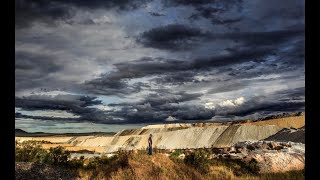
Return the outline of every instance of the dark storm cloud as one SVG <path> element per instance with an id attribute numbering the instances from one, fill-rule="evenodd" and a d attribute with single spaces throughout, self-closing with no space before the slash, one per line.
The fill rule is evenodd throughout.
<path id="1" fill-rule="evenodd" d="M 16 79 L 15 77 L 16 90 L 26 89 L 28 88 L 37 87 L 42 85 L 47 81 L 49 77 L 48 76 L 52 73 L 58 72 L 59 70 L 63 69 L 63 65 L 59 64 L 56 63 L 55 58 L 54 56 L 42 55 L 44 54 L 38 53 L 32 53 L 21 51 L 16 51 L 15 56 L 15 71 Z"/>
<path id="2" fill-rule="evenodd" d="M 182 61 L 158 59 L 145 58 L 132 62 L 124 63 L 120 63 L 114 64 L 117 70 L 113 72 L 103 75 L 99 78 L 84 82 L 83 88 L 90 92 L 94 92 L 98 94 L 110 95 L 114 94 L 116 95 L 127 94 L 131 94 L 140 91 L 142 87 L 148 87 L 147 83 L 135 83 L 129 86 L 125 79 L 131 79 L 135 78 L 144 77 L 150 75 L 160 74 L 166 72 L 171 72 L 187 69 L 187 68 Z"/>
<path id="3" fill-rule="evenodd" d="M 295 29 L 283 30 L 274 31 L 258 32 L 251 32 L 231 33 L 227 33 L 219 35 L 214 35 L 214 34 L 210 37 L 213 39 L 221 39 L 219 38 L 231 39 L 235 41 L 243 42 L 244 47 L 245 46 L 249 46 L 258 45 L 260 46 L 277 44 L 285 42 L 290 39 L 298 36 L 303 37 L 304 35 L 304 30 L 303 26 L 299 26 L 301 27 L 296 27 Z"/>
<path id="4" fill-rule="evenodd" d="M 27 115 L 17 112 L 15 114 L 15 118 L 31 119 L 44 120 L 54 120 L 66 122 L 69 121 L 79 121 L 79 118 L 69 118 L 71 117 L 65 118 L 61 117 L 49 116 L 40 116 L 34 115 L 36 116 L 31 115 Z"/>
<path id="5" fill-rule="evenodd" d="M 269 95 L 271 97 L 263 96 L 259 96 L 253 97 L 249 100 L 246 101 L 242 104 L 238 106 L 226 106 L 218 105 L 216 109 L 216 114 L 220 115 L 237 116 L 245 116 L 257 113 L 261 115 L 269 114 L 273 114 L 277 112 L 291 112 L 304 111 L 305 109 L 304 94 L 305 90 L 303 86 L 299 88 L 297 88 L 286 90 L 277 91 Z"/>
<path id="6" fill-rule="evenodd" d="M 174 117 L 176 121 L 183 120 L 202 120 L 209 119 L 214 116 L 214 110 L 205 108 L 203 105 L 198 105 L 182 104 L 191 101 L 196 100 L 203 95 L 200 93 L 193 93 L 179 92 L 175 93 L 167 91 L 157 90 L 160 92 L 150 94 L 141 101 L 134 103 L 109 104 L 110 106 L 114 106 L 121 107 L 121 110 L 116 112 L 110 113 L 112 116 L 119 117 L 126 119 L 129 123 L 146 122 L 162 122 L 166 120 L 170 116 Z"/>
<path id="7" fill-rule="evenodd" d="M 22 70 L 41 71 L 38 73 L 44 73 L 39 75 L 42 76 L 44 76 L 43 75 L 51 72 L 55 72 L 61 69 L 62 67 L 58 65 L 54 62 L 55 58 L 52 56 L 45 55 L 38 53 L 32 53 L 21 51 L 16 51 L 15 54 L 15 69 L 18 70 Z"/>
<path id="8" fill-rule="evenodd" d="M 52 120 L 71 121 L 75 122 L 80 121 L 86 121 L 98 123 L 105 123 L 110 124 L 115 123 L 129 123 L 154 122 L 160 122 L 165 121 L 168 117 L 173 115 L 177 120 L 200 120 L 209 119 L 214 116 L 214 111 L 206 108 L 201 105 L 180 105 L 179 103 L 195 100 L 199 98 L 202 95 L 198 93 L 191 94 L 184 92 L 177 93 L 163 93 L 151 94 L 142 101 L 137 103 L 109 104 L 112 106 L 122 107 L 120 111 L 102 111 L 88 106 L 101 104 L 101 102 L 94 97 L 85 96 L 63 95 L 59 95 L 54 97 L 48 96 L 35 96 L 21 97 L 23 98 L 16 97 L 16 107 L 22 108 L 22 110 L 30 111 L 37 110 L 64 110 L 80 116 L 75 118 L 65 117 L 55 117 L 31 115 L 25 115 L 19 112 L 16 113 L 16 118 L 28 118 L 46 120 Z M 122 119 L 122 121 L 120 122 L 116 119 Z"/>
<path id="9" fill-rule="evenodd" d="M 161 77 L 157 78 L 155 78 L 152 80 L 160 84 L 168 84 L 177 85 L 181 85 L 187 82 L 195 82 L 193 83 L 203 82 L 194 78 L 194 76 L 198 73 L 194 71 L 183 71 L 181 72 L 177 72 L 167 73 Z"/>
<path id="10" fill-rule="evenodd" d="M 200 93 L 192 93 L 192 94 L 184 92 L 172 93 L 165 93 L 159 92 L 157 93 L 151 94 L 147 97 L 145 99 L 141 104 L 145 104 L 148 103 L 153 106 L 157 106 L 162 105 L 168 103 L 177 103 L 189 101 L 197 99 L 203 95 Z M 159 91 L 161 91 L 160 89 Z"/>
<path id="11" fill-rule="evenodd" d="M 304 58 L 301 57 L 304 51 L 304 48 L 299 48 L 295 47 L 287 52 L 280 52 L 276 55 L 272 55 L 273 60 L 256 59 L 247 63 L 246 65 L 241 64 L 232 67 L 220 68 L 218 73 L 227 73 L 237 85 L 237 80 L 259 77 L 260 76 L 265 76 L 275 74 L 280 74 L 290 72 L 291 75 L 287 75 L 279 77 L 275 77 L 270 79 L 260 79 L 259 82 L 274 80 L 281 78 L 282 79 L 286 79 L 289 81 L 293 81 L 299 79 L 299 77 L 303 77 L 303 74 L 301 74 L 304 68 Z"/>
<path id="12" fill-rule="evenodd" d="M 107 111 L 102 111 L 96 108 L 89 106 L 97 105 L 101 105 L 102 103 L 101 101 L 96 99 L 96 97 L 85 96 L 75 95 L 59 95 L 55 96 L 41 95 L 33 95 L 25 97 L 16 97 L 15 102 L 15 107 L 21 108 L 21 109 L 26 111 L 43 110 L 63 110 L 75 114 L 81 117 L 69 118 L 71 117 L 54 117 L 31 115 L 25 115 L 20 112 L 16 112 L 16 118 L 27 118 L 47 120 L 55 120 L 68 121 L 79 122 L 86 121 L 98 123 L 112 123 L 119 122 L 106 115 Z"/>
<path id="13" fill-rule="evenodd" d="M 215 115 L 215 111 L 211 109 L 206 108 L 202 105 L 182 105 L 175 103 L 169 103 L 163 104 L 159 106 L 157 105 L 153 106 L 149 104 L 138 105 L 136 104 L 123 106 L 122 110 L 110 114 L 116 117 L 121 117 L 127 119 L 127 122 L 131 123 L 135 123 L 140 122 L 138 123 L 151 122 L 162 122 L 166 121 L 169 116 L 173 117 L 176 121 L 195 120 L 207 120 L 211 118 Z"/>
<path id="14" fill-rule="evenodd" d="M 235 23 L 240 22 L 242 18 L 223 18 L 216 16 L 211 16 L 211 20 L 212 24 L 217 25 L 225 25 L 230 28 L 228 25 L 231 25 Z M 190 20 L 197 20 L 199 17 L 199 15 L 195 14 L 194 14 L 189 17 Z M 234 28 L 235 30 L 239 30 L 238 28 Z"/>
<path id="15" fill-rule="evenodd" d="M 243 0 L 228 0 L 222 1 L 202 0 L 198 1 L 188 0 L 174 0 L 170 2 L 168 1 L 167 0 L 167 4 L 178 5 L 188 5 L 193 6 L 196 10 L 196 12 L 192 14 L 189 18 L 191 20 L 197 20 L 201 17 L 211 20 L 212 24 L 217 25 L 229 25 L 238 22 L 242 20 L 241 13 L 241 12 L 243 8 Z M 224 17 L 224 13 L 225 13 L 232 10 L 232 9 L 236 9 L 236 13 L 235 17 Z"/>
<path id="16" fill-rule="evenodd" d="M 190 67 L 194 69 L 208 69 L 212 67 L 220 67 L 232 65 L 242 63 L 248 61 L 252 61 L 252 60 L 261 58 L 262 59 L 271 52 L 272 52 L 273 48 L 258 48 L 258 47 L 255 49 L 251 49 L 239 51 L 225 55 L 215 56 L 207 58 L 200 58 L 195 60 L 191 63 Z"/>
<path id="17" fill-rule="evenodd" d="M 201 37 L 205 35 L 198 29 L 179 24 L 172 24 L 170 25 L 169 25 L 152 29 L 143 33 L 142 34 L 141 36 L 137 41 L 143 44 L 148 47 L 152 47 L 162 49 L 187 49 L 191 47 L 188 43 L 188 41 L 196 40 L 197 37 Z"/>
<path id="18" fill-rule="evenodd" d="M 143 98 L 143 100 L 135 103 L 113 103 L 108 105 L 113 106 L 127 106 L 136 105 L 143 106 L 146 104 L 148 104 L 153 107 L 158 107 L 165 104 L 172 103 L 180 103 L 195 100 L 196 100 L 204 94 L 200 93 L 188 93 L 184 91 L 176 92 L 172 92 L 166 89 L 157 89 L 155 93 L 151 93 Z"/>
<path id="19" fill-rule="evenodd" d="M 170 50 L 185 50 L 190 48 L 195 45 L 199 46 L 198 42 L 213 42 L 221 39 L 227 40 L 231 40 L 238 43 L 242 43 L 242 47 L 255 46 L 262 46 L 278 44 L 286 41 L 298 36 L 304 36 L 304 28 L 302 25 L 288 30 L 267 31 L 263 32 L 241 32 L 225 33 L 219 34 L 207 31 L 205 32 L 198 29 L 179 24 L 170 24 L 172 25 L 163 26 L 152 29 L 141 34 L 141 36 L 136 40 L 144 45 L 144 46 Z"/>
<path id="20" fill-rule="evenodd" d="M 31 115 L 27 115 L 20 113 L 15 113 L 15 118 L 28 119 L 32 119 L 50 121 L 58 121 L 62 123 L 71 122 L 87 122 L 105 124 L 117 124 L 126 123 L 126 121 L 122 122 L 119 122 L 119 121 L 107 116 L 105 112 L 102 112 L 98 110 L 93 110 L 92 108 L 92 111 L 83 113 L 79 116 L 81 117 L 65 117 L 45 116 Z"/>
<path id="21" fill-rule="evenodd" d="M 194 79 L 195 74 L 204 75 L 213 68 L 218 67 L 219 69 L 215 68 L 221 73 L 228 72 L 230 76 L 232 76 L 233 80 L 244 78 L 251 78 L 263 75 L 286 72 L 303 68 L 304 62 L 304 40 L 300 40 L 294 44 L 287 41 L 303 38 L 303 34 L 304 30 L 299 29 L 297 30 L 244 33 L 228 34 L 221 36 L 214 36 L 212 37 L 225 38 L 237 38 L 245 43 L 245 47 L 242 51 L 241 49 L 230 51 L 229 54 L 204 58 L 199 58 L 192 60 L 186 60 L 182 61 L 156 58 L 147 58 L 140 60 L 127 63 L 116 64 L 117 71 L 105 76 L 105 78 L 128 79 L 148 76 L 157 74 L 162 75 L 162 77 L 153 79 L 157 82 L 163 84 L 163 83 L 182 84 L 185 82 L 192 82 L 196 83 L 200 81 Z M 246 87 L 244 82 L 232 82 L 235 86 L 242 83 L 242 87 Z M 264 58 L 272 55 L 275 60 L 269 61 Z M 281 50 L 283 47 L 287 49 L 288 45 L 292 47 L 290 50 Z M 224 88 L 227 91 L 232 90 L 232 86 Z M 242 65 L 242 63 L 251 63 L 248 65 Z M 241 87 L 239 86 L 233 90 L 237 90 Z"/>
<path id="22" fill-rule="evenodd" d="M 89 0 L 91 1 L 83 0 L 55 0 L 53 1 L 62 2 L 66 4 L 71 4 L 79 7 L 88 8 L 111 8 L 115 7 L 126 10 L 131 10 L 139 7 L 145 3 L 149 1 L 150 0 L 106 0 Z"/>
<path id="23" fill-rule="evenodd" d="M 227 82 L 222 84 L 224 85 L 216 87 L 209 90 L 208 91 L 207 93 L 210 94 L 226 92 L 239 90 L 244 88 L 248 86 L 250 84 L 247 82 L 236 82 L 232 81 L 234 82 Z"/>
<path id="24" fill-rule="evenodd" d="M 78 118 L 56 118 L 44 116 L 36 116 L 24 115 L 20 113 L 16 113 L 16 118 L 28 118 L 48 120 L 79 121 L 85 121 L 110 124 L 115 123 L 129 123 L 160 122 L 167 121 L 170 116 L 177 122 L 182 122 L 186 120 L 208 120 L 216 115 L 231 116 L 244 116 L 259 113 L 261 116 L 271 114 L 275 112 L 285 112 L 300 111 L 304 110 L 304 101 L 288 101 L 282 102 L 282 99 L 289 97 L 293 100 L 303 95 L 304 89 L 302 88 L 298 88 L 291 90 L 287 90 L 278 92 L 270 97 L 278 97 L 277 101 L 271 101 L 265 97 L 261 96 L 252 98 L 239 106 L 226 106 L 218 105 L 216 109 L 212 109 L 206 108 L 202 105 L 198 104 L 186 104 L 186 102 L 196 100 L 204 94 L 197 93 L 188 93 L 184 92 L 174 93 L 167 91 L 151 94 L 147 96 L 140 102 L 132 103 L 109 104 L 109 106 L 117 107 L 121 110 L 101 111 L 93 108 L 89 108 L 86 106 L 102 104 L 93 97 L 81 96 L 76 97 L 74 96 L 62 96 L 54 98 L 46 96 L 32 96 L 24 98 L 16 98 L 16 107 L 20 107 L 25 110 L 43 110 L 47 109 L 52 110 L 65 110 L 81 116 Z M 120 122 L 116 119 L 121 119 L 121 122 Z"/>
<path id="25" fill-rule="evenodd" d="M 39 21 L 49 23 L 54 23 L 54 20 L 60 20 L 71 17 L 72 13 L 69 11 L 67 6 L 57 1 L 43 0 L 36 1 L 34 0 L 16 0 L 15 3 L 15 22 L 16 28 L 18 28 L 28 26 L 34 21 Z"/>
<path id="26" fill-rule="evenodd" d="M 305 99 L 305 87 L 301 87 L 299 88 L 291 89 L 284 91 L 281 92 L 280 91 L 279 96 L 283 97 L 279 100 L 284 102 L 291 101 L 296 101 L 294 100 L 304 101 Z"/>
<path id="27" fill-rule="evenodd" d="M 238 6 L 244 1 L 242 0 L 226 0 L 222 1 L 216 0 L 166 0 L 164 1 L 166 5 L 189 5 L 197 7 L 203 7 L 201 6 L 212 5 L 217 6 L 217 8 L 220 7 L 220 9 L 225 9 L 225 10 L 229 9 L 234 6 Z"/>
<path id="28" fill-rule="evenodd" d="M 206 120 L 211 119 L 215 114 L 215 110 L 206 108 L 202 105 L 187 105 L 171 104 L 167 104 L 159 107 L 154 107 L 150 106 L 147 111 L 146 109 L 142 110 L 137 108 L 139 110 L 129 113 L 120 113 L 123 115 L 127 116 L 126 118 L 131 122 L 143 120 L 142 122 L 162 122 L 167 121 L 167 118 L 171 116 L 172 117 L 177 121 L 194 120 L 198 121 L 201 120 Z"/>
<path id="29" fill-rule="evenodd" d="M 165 14 L 163 14 L 155 12 L 149 12 L 150 15 L 155 16 L 165 16 Z"/>
<path id="30" fill-rule="evenodd" d="M 265 19 L 272 18 L 281 18 L 279 19 L 286 18 L 293 19 L 297 20 L 304 19 L 305 8 L 304 7 L 305 1 L 303 0 L 294 1 L 290 0 L 284 0 L 280 1 L 276 0 L 271 0 L 267 2 L 262 0 L 263 1 L 258 1 L 254 4 L 256 8 L 252 8 L 253 13 L 254 13 L 261 17 L 262 18 L 267 18 Z"/>
<path id="31" fill-rule="evenodd" d="M 38 21 L 43 22 L 49 25 L 54 24 L 56 20 L 65 20 L 70 18 L 74 15 L 74 11 L 73 7 L 89 9 L 93 9 L 104 8 L 108 9 L 113 8 L 117 8 L 121 10 L 130 10 L 135 9 L 142 6 L 151 0 L 110 0 L 106 1 L 102 0 L 89 0 L 91 1 L 83 0 L 75 0 L 77 1 L 71 0 L 15 0 L 15 22 L 16 28 L 19 28 L 29 26 L 31 22 Z"/>
<path id="32" fill-rule="evenodd" d="M 177 110 L 172 112 L 169 114 L 167 115 L 170 115 L 178 119 L 179 120 L 206 120 L 211 119 L 214 115 L 215 117 L 215 110 L 206 108 L 204 106 L 200 105 L 196 106 L 197 105 L 189 105 L 187 106 L 179 106 Z"/>
<path id="33" fill-rule="evenodd" d="M 201 6 L 196 8 L 198 12 L 191 15 L 189 18 L 191 21 L 195 21 L 199 19 L 201 17 L 203 17 L 210 20 L 213 25 L 224 25 L 229 28 L 230 28 L 229 26 L 241 21 L 243 18 L 239 15 L 235 17 L 221 17 L 220 13 L 226 12 L 227 9 L 219 7 L 213 7 Z M 234 29 L 239 30 L 238 28 L 234 28 Z"/>
<path id="34" fill-rule="evenodd" d="M 106 77 L 102 77 L 95 79 L 88 81 L 86 81 L 82 86 L 81 84 L 81 88 L 91 93 L 103 95 L 115 95 L 123 97 L 123 95 L 126 95 L 136 93 L 140 91 L 141 91 L 142 87 L 148 87 L 150 86 L 146 83 L 138 82 L 131 85 L 130 85 L 126 82 L 120 79 L 116 80 L 113 80 Z"/>
<path id="35" fill-rule="evenodd" d="M 233 53 L 232 54 L 216 56 L 208 58 L 202 58 L 196 59 L 190 62 L 181 61 L 175 60 L 153 59 L 149 58 L 132 62 L 115 64 L 117 71 L 112 72 L 104 75 L 99 78 L 85 82 L 84 86 L 87 90 L 91 91 L 91 90 L 97 93 L 102 92 L 99 94 L 125 93 L 129 93 L 138 92 L 140 86 L 134 86 L 134 88 L 127 85 L 124 81 L 124 79 L 130 79 L 143 77 L 153 75 L 160 75 L 166 73 L 177 73 L 186 71 L 191 70 L 197 71 L 198 70 L 205 70 L 207 71 L 214 67 L 218 67 L 231 65 L 240 63 L 263 57 L 269 53 L 271 49 L 261 49 L 257 48 Z M 167 77 L 167 80 L 171 81 L 170 77 Z M 173 74 L 173 78 L 177 80 L 174 76 Z"/>
<path id="36" fill-rule="evenodd" d="M 304 111 L 305 103 L 306 102 L 279 102 L 267 103 L 263 103 L 259 104 L 254 101 L 251 101 L 252 104 L 253 105 L 246 108 L 239 108 L 235 109 L 230 112 L 228 112 L 228 115 L 243 116 L 249 115 L 255 113 L 261 113 L 265 114 L 266 113 L 273 114 L 279 112 L 279 113 L 284 112 L 293 112 Z"/>
<path id="37" fill-rule="evenodd" d="M 41 95 L 29 95 L 31 96 L 23 97 L 16 97 L 15 100 L 15 106 L 21 108 L 25 110 L 64 110 L 69 111 L 73 113 L 79 114 L 87 112 L 89 112 L 92 110 L 87 106 L 98 105 L 102 103 L 101 101 L 96 99 L 96 97 L 83 96 L 73 95 L 59 95 L 55 96 Z"/>
<path id="38" fill-rule="evenodd" d="M 227 25 L 235 23 L 241 21 L 241 18 L 227 19 L 215 18 L 213 20 L 212 18 L 212 22 L 215 24 L 222 25 L 228 24 Z"/>
<path id="39" fill-rule="evenodd" d="M 304 73 L 304 1 L 278 0 L 262 1 L 220 0 L 165 0 L 159 1 L 115 0 L 106 1 L 100 0 L 87 1 L 83 0 L 16 0 L 16 92 L 27 97 L 16 97 L 16 107 L 23 110 L 16 113 L 16 118 L 31 118 L 35 119 L 103 123 L 130 123 L 196 120 L 197 121 L 208 120 L 218 115 L 228 117 L 234 116 L 241 117 L 254 114 L 260 116 L 267 114 L 304 110 Z M 23 114 L 23 111 L 34 111 L 37 110 L 49 111 L 62 110 L 81 117 L 70 118 Z M 54 87 L 62 92 L 87 94 L 91 96 L 66 95 L 50 96 L 42 95 L 28 96 L 29 91 L 37 94 L 40 88 L 44 89 L 41 94 L 55 94 L 59 92 L 51 92 Z M 231 104 L 240 97 L 244 97 L 244 102 Z M 122 98 L 120 102 L 112 99 L 114 95 Z M 97 100 L 98 94 L 104 101 Z M 46 24 L 33 24 L 33 22 L 41 22 Z M 107 104 L 110 97 L 112 104 Z"/>
<path id="40" fill-rule="evenodd" d="M 173 0 L 172 2 L 177 4 L 192 5 L 207 4 L 214 1 L 210 0 Z M 168 2 L 170 2 L 169 0 Z"/>

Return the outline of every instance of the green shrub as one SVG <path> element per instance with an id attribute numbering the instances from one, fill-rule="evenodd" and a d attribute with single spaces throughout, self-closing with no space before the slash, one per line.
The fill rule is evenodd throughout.
<path id="1" fill-rule="evenodd" d="M 46 163 L 54 165 L 66 165 L 69 157 L 70 157 L 70 152 L 63 147 L 60 146 L 56 147 L 50 148 L 46 158 L 47 161 L 44 163 Z"/>
<path id="2" fill-rule="evenodd" d="M 16 140 L 15 149 L 15 161 L 18 162 L 38 162 L 42 160 L 46 153 L 46 152 L 41 146 L 41 142 L 33 141 L 26 141 L 19 143 Z"/>
<path id="3" fill-rule="evenodd" d="M 178 156 L 182 154 L 185 152 L 181 149 L 177 149 L 169 155 L 171 156 L 170 157 L 177 158 L 180 157 Z"/>
<path id="4" fill-rule="evenodd" d="M 73 160 L 69 160 L 67 163 L 67 167 L 72 169 L 76 169 L 83 168 L 84 160 L 82 159 L 71 159 Z"/>
<path id="5" fill-rule="evenodd" d="M 96 157 L 90 158 L 88 163 L 86 167 L 88 169 L 97 169 L 102 167 L 106 167 L 111 164 L 113 163 L 111 162 L 113 162 L 115 158 L 113 157 L 108 158 L 107 156 L 102 156 L 100 157 Z"/>
<path id="6" fill-rule="evenodd" d="M 209 161 L 210 153 L 203 149 L 198 149 L 190 153 L 189 155 L 185 156 L 184 162 L 188 165 L 190 165 L 199 170 L 203 172 L 208 172 L 208 171 L 210 164 L 210 159 Z"/>
<path id="7" fill-rule="evenodd" d="M 250 172 L 248 173 L 254 174 L 255 174 L 255 175 L 259 173 L 260 169 L 259 165 L 258 167 L 258 161 L 257 163 L 256 158 L 255 160 L 254 158 L 250 160 L 249 163 L 247 163 L 244 167 Z"/>
<path id="8" fill-rule="evenodd" d="M 129 164 L 129 157 L 133 155 L 132 154 L 133 152 L 123 150 L 119 150 L 121 151 L 118 151 L 116 157 L 115 155 L 116 160 L 115 164 L 117 168 L 118 167 L 124 168 L 127 167 Z"/>
<path id="9" fill-rule="evenodd" d="M 51 147 L 48 151 L 42 148 L 41 143 L 42 145 L 42 142 L 36 141 L 25 141 L 20 143 L 16 142 L 15 153 L 15 161 L 18 162 L 37 162 L 55 165 L 66 165 L 70 156 L 70 152 L 65 149 L 65 148 L 60 146 L 52 148 Z"/>

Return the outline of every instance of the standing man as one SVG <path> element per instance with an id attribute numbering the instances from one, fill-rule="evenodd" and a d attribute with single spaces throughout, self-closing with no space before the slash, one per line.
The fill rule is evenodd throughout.
<path id="1" fill-rule="evenodd" d="M 151 133 L 148 139 L 148 154 L 151 155 L 152 155 L 152 135 Z"/>

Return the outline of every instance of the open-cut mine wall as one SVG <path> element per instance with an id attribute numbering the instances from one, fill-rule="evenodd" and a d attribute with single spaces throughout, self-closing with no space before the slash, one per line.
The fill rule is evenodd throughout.
<path id="1" fill-rule="evenodd" d="M 304 126 L 304 116 L 300 116 L 298 117 L 292 117 L 255 122 L 239 123 L 233 123 L 229 125 L 220 125 L 211 123 L 207 125 L 203 123 L 195 124 L 188 124 L 158 125 L 147 126 L 139 129 L 123 130 L 112 136 L 80 136 L 54 137 L 16 137 L 17 141 L 31 140 L 48 141 L 54 143 L 58 143 L 69 144 L 76 147 L 95 147 L 104 148 L 104 152 L 112 152 L 116 151 L 120 148 L 127 149 L 145 149 L 147 146 L 148 138 L 149 134 L 153 134 L 153 146 L 162 149 L 181 149 L 192 148 L 215 147 L 228 147 L 240 141 L 256 141 L 263 140 L 276 134 L 284 128 L 299 128 Z"/>

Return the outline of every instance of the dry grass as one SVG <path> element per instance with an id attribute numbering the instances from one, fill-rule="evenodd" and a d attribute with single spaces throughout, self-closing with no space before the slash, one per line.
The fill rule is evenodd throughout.
<path id="1" fill-rule="evenodd" d="M 241 167 L 246 168 L 243 164 L 232 162 L 227 163 L 223 161 L 210 161 L 207 171 L 202 171 L 201 168 L 189 165 L 184 161 L 176 157 L 169 157 L 165 154 L 155 153 L 151 156 L 147 155 L 145 151 L 132 152 L 124 151 L 119 151 L 117 156 L 109 158 L 105 157 L 87 159 L 81 162 L 80 166 L 72 166 L 76 163 L 71 160 L 63 170 L 72 172 L 81 179 L 86 180 L 99 180 L 104 179 L 123 180 L 130 179 L 145 180 L 149 179 L 162 180 L 186 180 L 190 179 L 199 180 L 213 179 L 222 180 L 231 180 L 236 179 L 249 180 L 266 179 L 264 180 L 273 179 L 304 179 L 304 170 L 298 171 L 294 171 L 283 173 L 253 174 L 246 171 L 247 172 L 238 173 L 241 171 Z M 43 179 L 47 179 L 51 175 L 41 168 L 39 171 L 43 172 Z M 35 173 L 32 170 L 20 172 L 29 177 Z M 49 166 L 54 170 L 60 166 Z M 201 166 L 202 164 L 197 165 Z"/>
<path id="2" fill-rule="evenodd" d="M 129 163 L 128 167 L 120 169 L 117 171 L 111 173 L 110 177 L 114 180 L 132 179 L 143 180 L 151 179 L 166 180 L 178 180 L 182 179 L 186 180 L 188 179 L 203 180 L 207 179 L 224 180 L 258 180 L 262 179 L 266 180 L 273 179 L 304 179 L 303 171 L 294 171 L 282 173 L 273 173 L 253 175 L 245 174 L 238 176 L 235 175 L 234 169 L 223 165 L 210 165 L 208 173 L 202 173 L 190 166 L 188 166 L 181 161 L 181 162 L 170 159 L 169 157 L 163 154 L 155 154 L 151 156 L 142 153 L 138 154 L 132 154 L 129 158 Z"/>
<path id="3" fill-rule="evenodd" d="M 212 166 L 209 168 L 209 172 L 208 177 L 209 175 L 210 179 L 224 180 L 235 179 L 236 177 L 231 169 L 227 167 L 223 166 Z"/>
<path id="4" fill-rule="evenodd" d="M 205 179 L 201 174 L 194 169 L 185 165 L 186 164 L 173 162 L 170 158 L 163 154 L 155 154 L 151 156 L 144 154 L 135 154 L 129 158 L 129 166 L 125 169 L 121 169 L 118 171 L 111 174 L 112 179 L 137 179 L 146 180 L 152 179 L 167 180 L 171 179 L 176 180 L 185 179 Z"/>
<path id="5" fill-rule="evenodd" d="M 142 180 L 153 179 L 166 180 L 195 179 L 199 180 L 212 179 L 219 179 L 223 180 L 230 179 L 247 179 L 249 176 L 238 177 L 234 175 L 232 169 L 225 166 L 219 165 L 210 166 L 209 173 L 202 173 L 192 167 L 188 166 L 182 162 L 172 160 L 167 156 L 163 154 L 155 154 L 151 156 L 145 154 L 139 153 L 141 154 L 134 154 L 130 156 L 128 168 L 121 169 L 111 174 L 111 179 L 117 180 L 124 179 L 137 179 Z"/>

